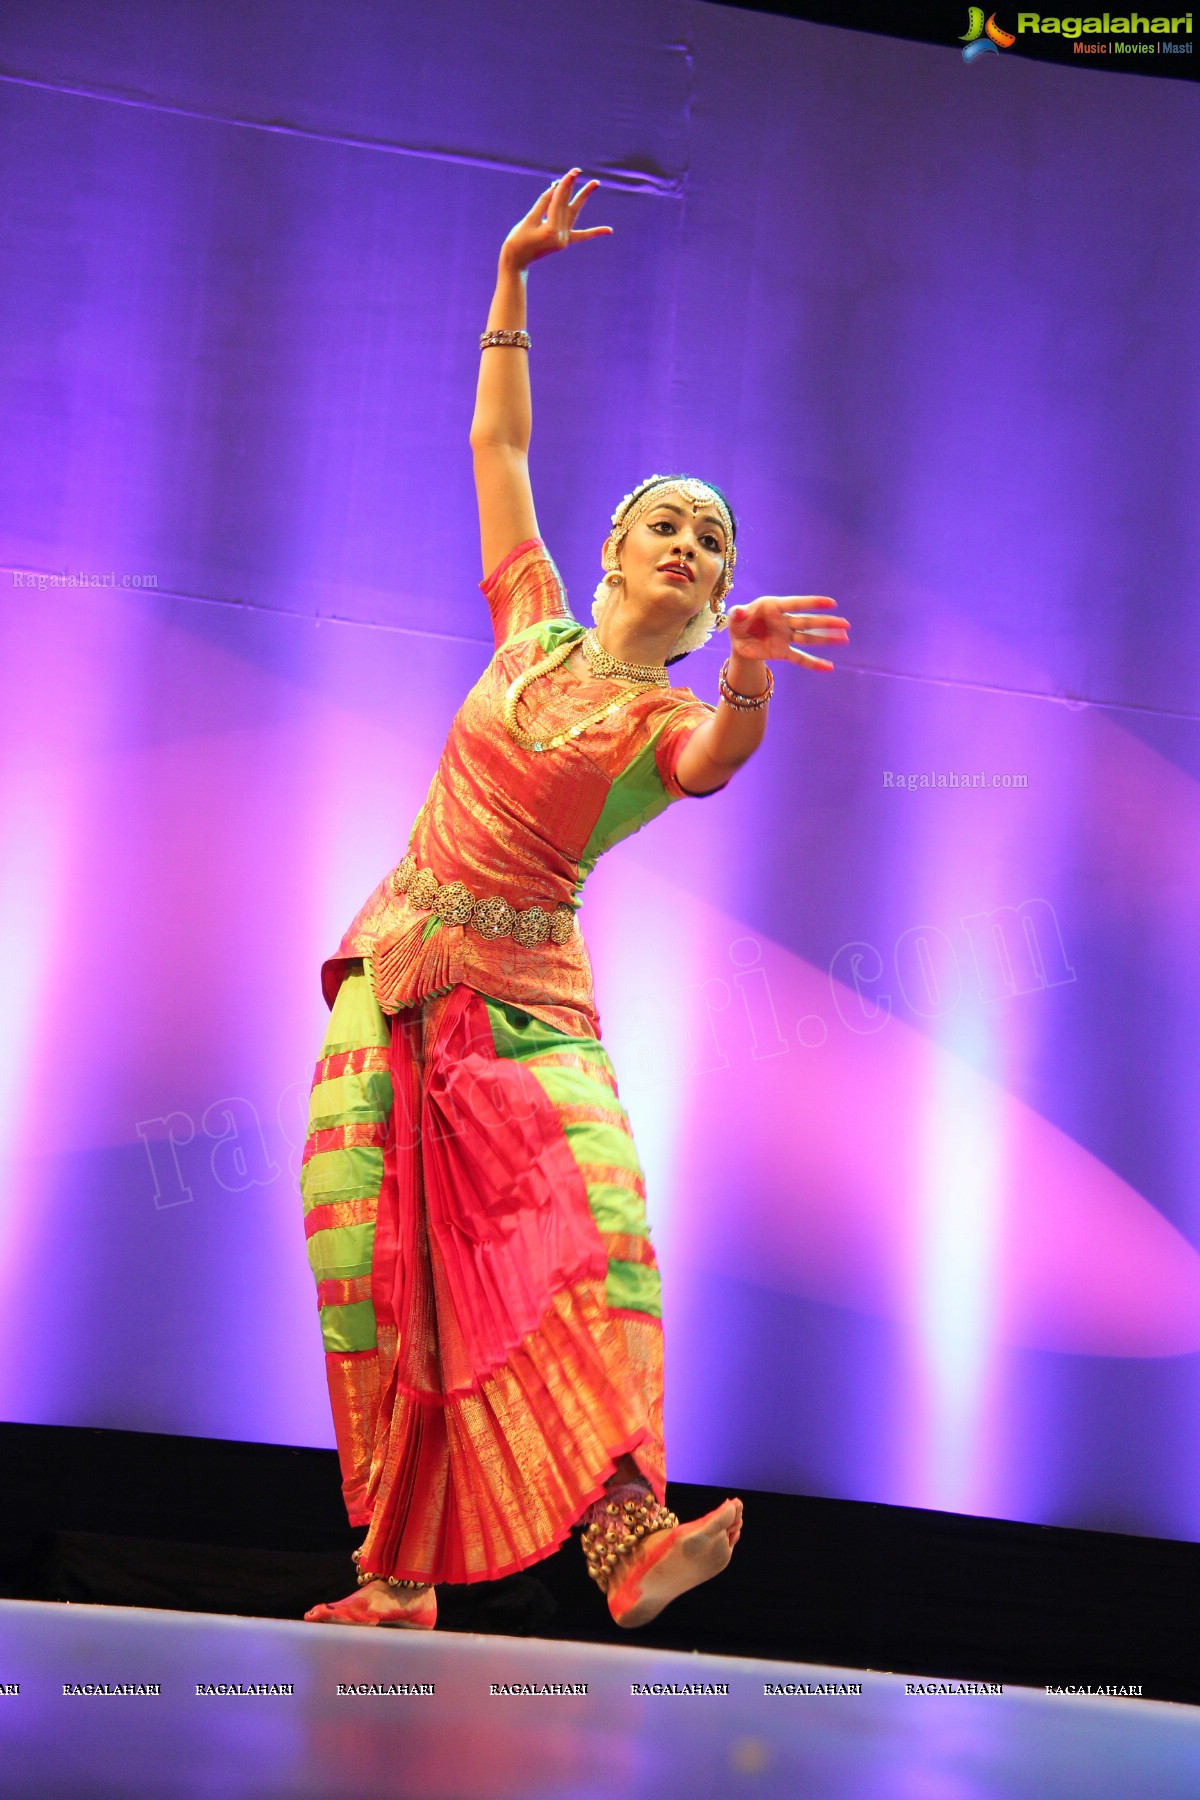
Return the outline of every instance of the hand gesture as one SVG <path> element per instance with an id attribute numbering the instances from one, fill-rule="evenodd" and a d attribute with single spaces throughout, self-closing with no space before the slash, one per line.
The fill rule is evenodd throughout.
<path id="1" fill-rule="evenodd" d="M 575 197 L 570 197 L 573 184 L 582 171 L 577 168 L 570 171 L 540 195 L 528 214 L 515 225 L 503 242 L 500 261 L 519 271 L 541 258 L 574 243 L 613 233 L 611 227 L 599 226 L 588 229 L 576 229 L 575 221 L 589 196 L 601 184 L 596 180 L 588 181 Z"/>
<path id="2" fill-rule="evenodd" d="M 732 607 L 727 614 L 731 648 L 740 656 L 754 660 L 782 660 L 833 672 L 833 662 L 798 648 L 800 644 L 817 642 L 848 643 L 849 622 L 842 617 L 798 610 L 803 607 L 835 608 L 836 602 L 828 596 L 763 596 L 746 605 Z"/>

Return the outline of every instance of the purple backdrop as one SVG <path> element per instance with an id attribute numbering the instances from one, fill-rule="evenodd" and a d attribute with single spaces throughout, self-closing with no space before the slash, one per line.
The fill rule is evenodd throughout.
<path id="1" fill-rule="evenodd" d="M 617 236 L 532 272 L 536 487 L 543 530 L 586 617 L 608 512 L 651 469 L 684 466 L 726 485 L 742 518 L 738 592 L 831 592 L 855 625 L 835 677 L 782 672 L 766 747 L 720 800 L 679 806 L 596 871 L 584 905 L 606 1035 L 643 1153 L 666 1284 L 669 1467 L 675 1477 L 1200 1537 L 1200 1212 L 1195 1071 L 1200 885 L 1197 551 L 1197 96 L 1185 87 L 993 56 L 966 68 L 949 27 L 945 50 L 692 3 L 393 6 L 13 1 L 2 22 L 3 691 L 0 1417 L 319 1444 L 332 1441 L 296 1184 L 306 1093 L 326 1017 L 317 970 L 365 893 L 399 856 L 456 703 L 488 657 L 467 440 L 476 353 L 499 238 L 548 178 L 577 161 L 606 182 L 590 213 Z M 710 647 L 686 677 L 711 698 L 719 650 Z M 665 1018 L 681 1049 L 669 1066 L 655 1050 Z"/>

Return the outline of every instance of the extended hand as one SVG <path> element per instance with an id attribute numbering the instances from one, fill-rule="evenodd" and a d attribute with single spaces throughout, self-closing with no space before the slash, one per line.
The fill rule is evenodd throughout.
<path id="1" fill-rule="evenodd" d="M 596 180 L 588 181 L 572 200 L 571 190 L 581 170 L 573 169 L 541 194 L 530 211 L 509 233 L 502 247 L 500 260 L 519 271 L 540 258 L 579 242 L 603 235 L 611 235 L 612 227 L 600 226 L 588 229 L 576 229 L 575 222 L 588 197 L 601 184 Z"/>
<path id="2" fill-rule="evenodd" d="M 836 602 L 828 596 L 763 596 L 746 605 L 732 607 L 727 616 L 731 648 L 741 657 L 759 660 L 782 660 L 832 671 L 834 664 L 827 659 L 811 654 L 798 646 L 812 642 L 848 643 L 849 622 L 840 616 L 797 610 L 806 607 L 835 608 Z"/>

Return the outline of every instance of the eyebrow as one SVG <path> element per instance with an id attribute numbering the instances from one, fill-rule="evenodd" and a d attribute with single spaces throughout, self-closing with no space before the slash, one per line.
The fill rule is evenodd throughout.
<path id="1" fill-rule="evenodd" d="M 666 510 L 674 514 L 678 517 L 685 517 L 686 515 L 683 509 L 669 502 L 660 502 L 651 510 Z M 713 524 L 725 535 L 725 529 L 722 521 L 713 514 L 700 515 L 701 522 Z"/>

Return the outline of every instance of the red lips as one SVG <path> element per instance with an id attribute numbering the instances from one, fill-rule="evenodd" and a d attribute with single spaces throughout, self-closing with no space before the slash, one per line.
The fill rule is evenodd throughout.
<path id="1" fill-rule="evenodd" d="M 659 572 L 674 572 L 685 576 L 691 583 L 695 578 L 690 566 L 672 562 L 659 566 Z"/>

